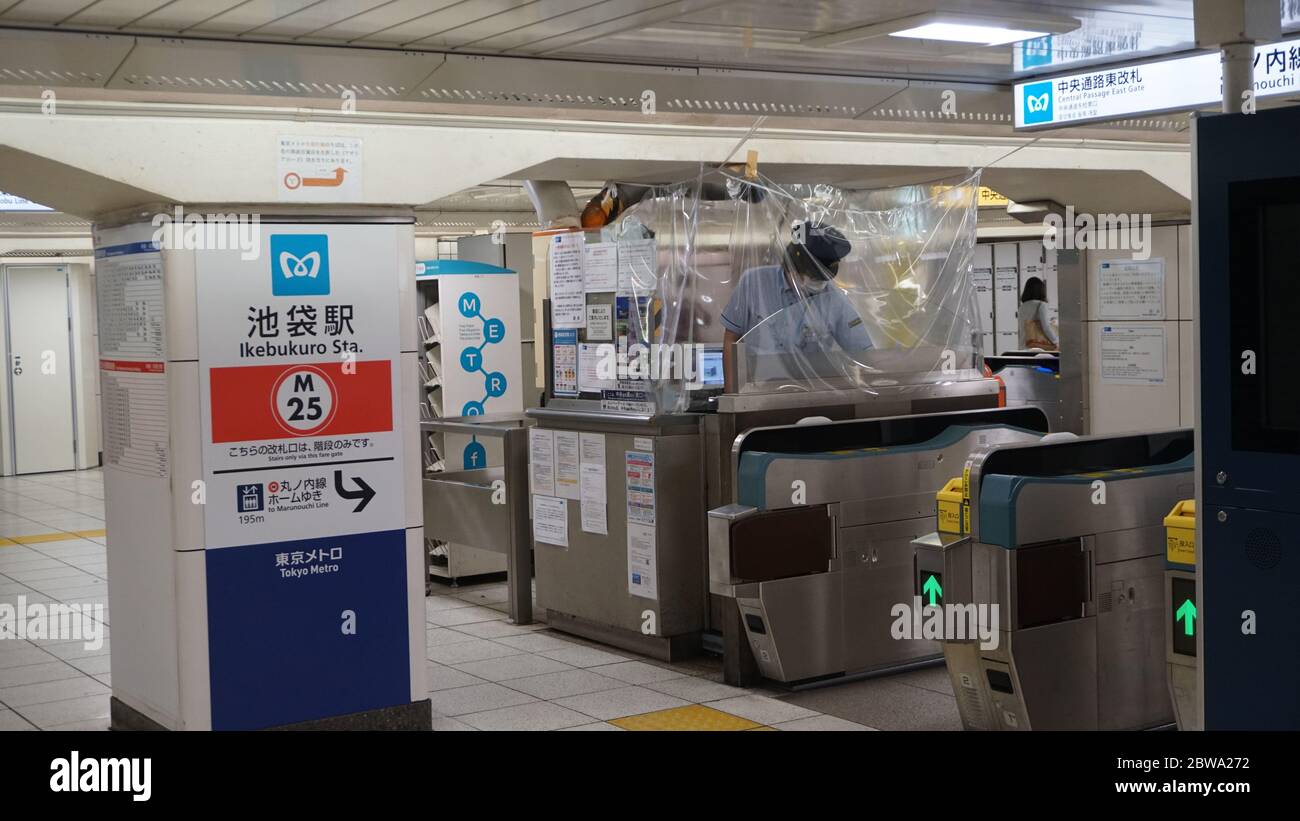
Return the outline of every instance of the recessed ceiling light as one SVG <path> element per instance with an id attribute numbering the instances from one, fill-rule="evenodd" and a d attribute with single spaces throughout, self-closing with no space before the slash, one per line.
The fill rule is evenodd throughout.
<path id="1" fill-rule="evenodd" d="M 829 33 L 813 33 L 802 39 L 801 44 L 807 47 L 831 48 L 886 36 L 893 36 L 972 44 L 982 46 L 992 46 L 1076 30 L 1080 24 L 1078 20 L 1068 16 L 1034 13 L 1010 16 L 1002 16 L 936 10 Z"/>
<path id="2" fill-rule="evenodd" d="M 985 25 L 945 22 L 933 22 L 891 33 L 889 36 L 936 40 L 978 44 L 993 46 L 1046 36 L 1051 32 L 1039 30 L 1031 30 Z"/>

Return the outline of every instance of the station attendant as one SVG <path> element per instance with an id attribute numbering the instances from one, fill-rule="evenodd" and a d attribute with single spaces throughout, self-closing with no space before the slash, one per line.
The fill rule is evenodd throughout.
<path id="1" fill-rule="evenodd" d="M 1047 351 L 1056 351 L 1058 347 L 1058 340 L 1051 324 L 1045 282 L 1039 277 L 1030 277 L 1025 282 L 1021 297 L 1019 312 L 1022 346 L 1028 349 L 1036 348 Z"/>
<path id="2" fill-rule="evenodd" d="M 736 391 L 736 342 L 743 339 L 750 353 L 769 354 L 795 353 L 818 354 L 825 352 L 832 340 L 844 351 L 855 352 L 871 349 L 872 345 L 861 318 L 844 292 L 833 284 L 841 261 L 851 251 L 851 244 L 840 231 L 828 226 L 806 226 L 803 242 L 792 242 L 786 246 L 783 264 L 751 268 L 743 273 L 720 317 L 725 330 L 723 349 L 725 388 L 728 393 Z"/>

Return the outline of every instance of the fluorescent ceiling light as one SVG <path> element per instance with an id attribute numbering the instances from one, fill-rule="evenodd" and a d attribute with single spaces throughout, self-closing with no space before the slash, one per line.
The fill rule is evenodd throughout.
<path id="1" fill-rule="evenodd" d="M 896 32 L 892 32 L 889 36 L 969 43 L 993 46 L 1046 36 L 1051 33 L 1043 30 L 1031 30 L 985 25 L 943 22 L 933 22 Z"/>
<path id="2" fill-rule="evenodd" d="M 1079 28 L 1080 22 L 1073 17 L 1035 13 L 1010 16 L 1000 16 L 938 10 L 828 33 L 814 33 L 804 38 L 800 44 L 806 47 L 832 48 L 885 36 L 916 38 L 989 46 L 1000 45 L 1043 36 L 1068 32 Z"/>

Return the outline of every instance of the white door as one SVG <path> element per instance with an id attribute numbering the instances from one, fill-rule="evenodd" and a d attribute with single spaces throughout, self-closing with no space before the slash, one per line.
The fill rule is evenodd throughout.
<path id="1" fill-rule="evenodd" d="M 21 474 L 75 469 L 75 438 L 69 316 L 69 289 L 67 269 L 60 266 L 8 266 L 6 270 L 6 290 L 8 359 L 7 363 L 11 417 L 11 439 L 14 473 Z"/>

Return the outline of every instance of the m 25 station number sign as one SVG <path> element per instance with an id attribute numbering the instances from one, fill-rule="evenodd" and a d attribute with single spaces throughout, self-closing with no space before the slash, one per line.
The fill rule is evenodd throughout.
<path id="1" fill-rule="evenodd" d="M 390 225 L 263 225 L 260 254 L 244 260 L 239 251 L 196 251 L 200 393 L 213 729 L 241 729 L 279 725 L 410 702 L 410 688 L 399 362 L 399 282 L 398 235 Z"/>
<path id="2" fill-rule="evenodd" d="M 1137 116 L 1162 112 L 1198 109 L 1217 104 L 1222 99 L 1222 79 L 1219 53 L 1204 53 L 1122 66 L 1100 66 L 1094 69 L 1057 77 L 1017 83 L 1014 88 L 1015 126 L 1019 129 L 1031 129 Z M 1254 61 L 1254 85 L 1256 96 L 1263 97 L 1297 93 L 1300 89 L 1300 39 L 1257 46 Z"/>

